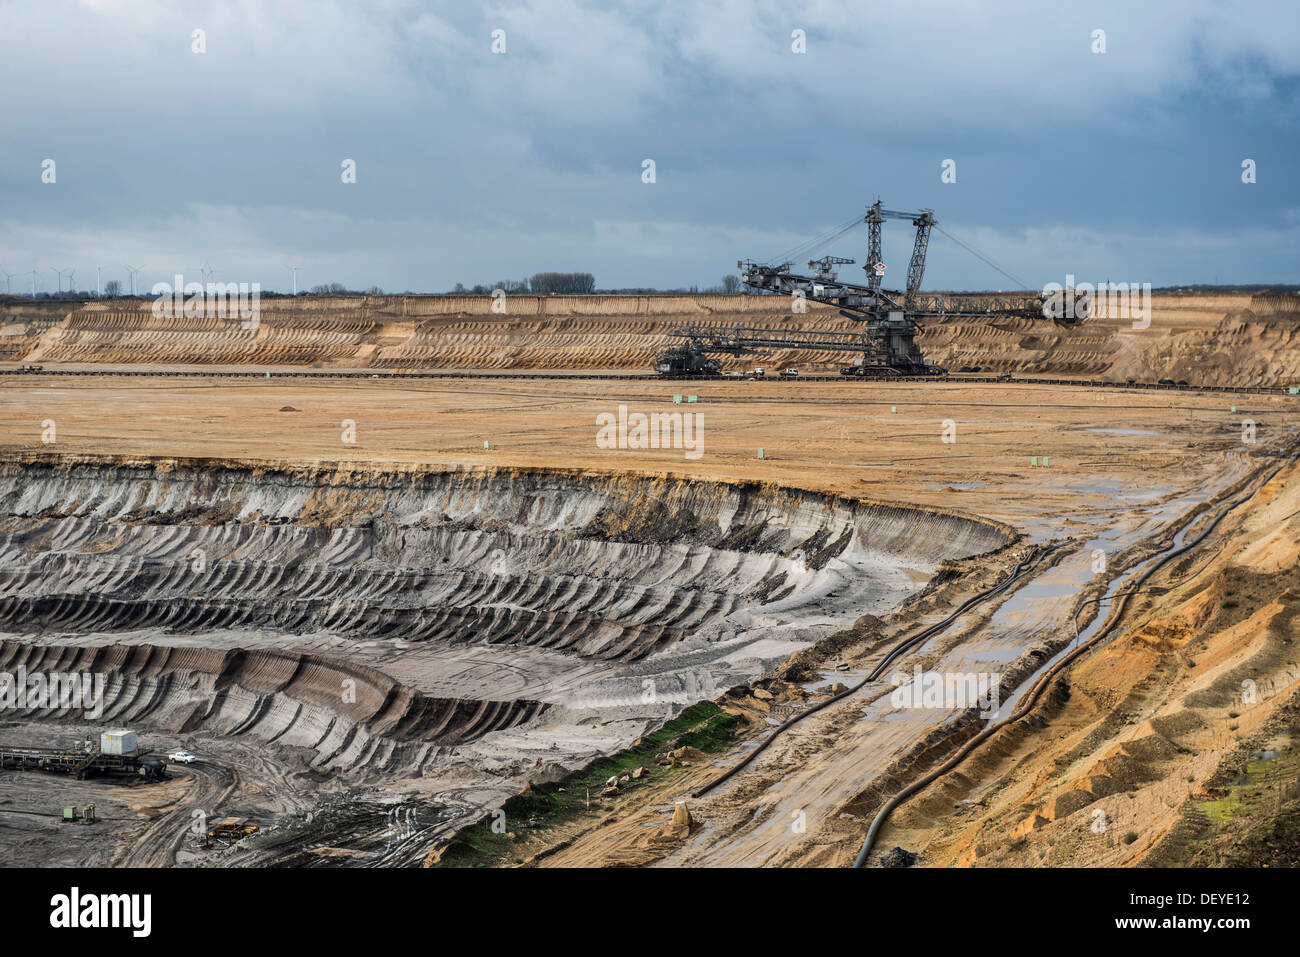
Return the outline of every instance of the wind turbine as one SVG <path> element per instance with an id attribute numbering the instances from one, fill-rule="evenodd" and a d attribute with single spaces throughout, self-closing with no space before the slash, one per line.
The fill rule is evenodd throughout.
<path id="1" fill-rule="evenodd" d="M 14 273 L 3 272 L 6 284 L 6 295 L 10 295 L 11 291 L 10 284 L 11 278 L 20 274 Z"/>
<path id="2" fill-rule="evenodd" d="M 102 292 L 101 271 L 104 267 L 100 265 L 96 265 L 97 277 L 97 292 L 96 294 L 97 298 L 102 298 Z"/>
<path id="3" fill-rule="evenodd" d="M 56 272 L 57 276 L 57 283 L 58 287 L 57 292 L 62 293 L 62 283 L 63 271 L 52 267 L 50 267 L 52 271 Z"/>
<path id="4" fill-rule="evenodd" d="M 73 283 L 75 275 L 75 269 L 68 269 L 67 272 L 69 285 L 68 288 L 69 293 L 73 292 L 74 288 Z"/>
<path id="5" fill-rule="evenodd" d="M 286 266 L 286 268 L 291 270 L 293 275 L 293 295 L 296 296 L 297 294 L 296 278 L 298 269 L 302 267 L 299 266 Z"/>
<path id="6" fill-rule="evenodd" d="M 131 297 L 135 297 L 135 282 L 136 274 L 144 267 L 133 267 L 125 264 L 124 269 L 125 267 L 130 275 Z"/>
<path id="7" fill-rule="evenodd" d="M 210 278 L 216 271 L 210 266 L 210 263 L 205 262 L 201 267 L 201 273 L 205 290 Z"/>
<path id="8" fill-rule="evenodd" d="M 31 276 L 31 280 L 32 298 L 35 299 L 35 286 L 37 273 L 37 269 L 33 269 L 30 274 Z"/>

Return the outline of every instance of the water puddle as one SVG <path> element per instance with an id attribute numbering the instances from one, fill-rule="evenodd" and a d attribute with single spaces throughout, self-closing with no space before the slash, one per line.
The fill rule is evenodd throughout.
<path id="1" fill-rule="evenodd" d="M 822 677 L 815 681 L 800 685 L 805 694 L 815 694 L 829 691 L 830 687 L 837 683 L 852 687 L 858 683 L 869 673 L 866 669 L 850 669 L 841 671 L 823 672 Z"/>
<path id="2" fill-rule="evenodd" d="M 966 655 L 970 661 L 977 663 L 1009 664 L 1018 659 L 1025 649 L 1017 644 L 1005 647 L 997 648 L 970 649 Z"/>
<path id="3" fill-rule="evenodd" d="M 1160 498 L 1171 493 L 1171 487 L 1151 486 L 1136 489 L 1132 485 L 1115 482 L 1102 482 L 1093 484 L 1082 483 L 1065 485 L 1058 487 L 1064 491 L 1078 492 L 1094 495 L 1108 496 L 1122 502 L 1146 503 Z"/>
<path id="4" fill-rule="evenodd" d="M 1116 594 L 1129 588 L 1145 571 L 1161 561 L 1168 555 L 1182 547 L 1188 534 L 1201 527 L 1202 522 L 1191 522 L 1175 534 L 1169 546 L 1111 581 L 1099 602 L 1101 606 L 1089 624 L 1071 641 L 1043 662 L 1001 705 L 987 723 L 997 723 L 1012 714 L 1023 696 L 1043 674 L 1078 646 L 1087 642 L 1101 630 L 1109 614 L 1109 604 Z M 1202 488 L 1154 511 L 1162 517 L 1168 515 L 1171 520 L 1176 513 L 1206 500 L 1218 490 Z M 1008 600 L 991 621 L 992 625 L 1012 601 Z M 1088 551 L 1081 553 L 1086 559 Z M 1033 586 L 1025 586 L 1023 591 Z"/>

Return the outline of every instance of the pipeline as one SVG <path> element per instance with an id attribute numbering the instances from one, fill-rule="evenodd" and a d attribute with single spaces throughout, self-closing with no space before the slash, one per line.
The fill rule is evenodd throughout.
<path id="1" fill-rule="evenodd" d="M 887 668 L 907 651 L 945 629 L 972 608 L 1000 594 L 1031 571 L 1035 571 L 1047 555 L 1061 547 L 1065 543 L 1056 543 L 1043 548 L 1034 547 L 1007 578 L 968 599 L 943 620 L 927 627 L 897 643 L 883 659 L 857 684 L 793 716 L 780 725 L 741 761 L 715 779 L 692 792 L 692 798 L 699 798 L 723 783 L 747 766 L 780 735 L 804 719 L 831 705 L 850 697 L 868 684 L 878 680 Z"/>
<path id="2" fill-rule="evenodd" d="M 905 787 L 882 806 L 875 816 L 853 865 L 856 870 L 864 866 L 880 830 L 894 809 L 909 798 L 958 766 L 981 744 L 1000 730 L 1025 717 L 1036 705 L 1053 681 L 1082 655 L 1089 653 L 1111 637 L 1127 609 L 1128 599 L 1157 571 L 1172 561 L 1200 545 L 1217 527 L 1227 515 L 1253 497 L 1288 465 L 1296 462 L 1297 454 L 1293 453 L 1287 461 L 1273 469 L 1254 487 L 1227 503 L 1211 523 L 1191 541 L 1166 553 L 1140 573 L 1130 587 L 1115 596 L 1122 599 L 1112 609 L 1103 628 L 1091 639 L 1060 659 L 1034 683 L 1015 712 L 997 724 L 986 727 L 968 741 L 946 762 Z"/>

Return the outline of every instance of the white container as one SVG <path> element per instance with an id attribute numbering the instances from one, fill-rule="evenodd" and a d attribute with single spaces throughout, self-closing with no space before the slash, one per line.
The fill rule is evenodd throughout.
<path id="1" fill-rule="evenodd" d="M 100 752 L 107 755 L 127 755 L 134 754 L 138 749 L 137 737 L 135 732 L 127 730 L 114 730 L 101 733 Z"/>

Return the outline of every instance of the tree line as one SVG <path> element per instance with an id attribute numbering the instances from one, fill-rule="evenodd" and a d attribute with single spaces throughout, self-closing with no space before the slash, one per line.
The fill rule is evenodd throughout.
<path id="1" fill-rule="evenodd" d="M 535 294 L 539 295 L 556 294 L 580 295 L 597 294 L 647 294 L 670 293 L 695 294 L 733 294 L 739 291 L 740 279 L 733 275 L 723 276 L 720 284 L 702 289 L 697 285 L 667 289 L 651 287 L 637 287 L 597 289 L 593 273 L 584 272 L 540 272 L 529 278 L 517 280 L 502 280 L 494 284 L 476 284 L 469 288 L 458 282 L 450 292 L 454 294 L 473 295 L 489 295 L 499 288 L 507 294 Z"/>
<path id="2" fill-rule="evenodd" d="M 498 288 L 508 294 L 603 295 L 693 294 L 734 294 L 740 290 L 740 280 L 734 275 L 725 275 L 718 285 L 702 288 L 697 285 L 676 288 L 632 287 L 597 289 L 593 273 L 587 272 L 539 272 L 528 278 L 517 280 L 503 280 L 491 285 L 477 284 L 468 288 L 463 283 L 456 283 L 450 294 L 473 295 L 490 295 Z M 377 286 L 354 290 L 335 282 L 312 286 L 299 294 L 347 296 L 384 295 L 383 289 Z M 36 299 L 70 299 L 81 300 L 97 298 L 92 292 L 67 290 L 56 293 L 37 292 Z M 104 283 L 103 298 L 119 298 L 125 295 L 123 284 L 116 279 Z M 261 295 L 274 297 L 290 295 L 263 289 Z M 402 295 L 417 295 L 412 290 L 406 290 Z M 148 298 L 142 291 L 138 298 Z"/>
<path id="3" fill-rule="evenodd" d="M 517 280 L 503 280 L 493 285 L 477 284 L 467 289 L 463 283 L 457 283 L 451 293 L 461 294 L 488 295 L 498 288 L 508 294 L 591 294 L 596 291 L 594 274 L 587 272 L 539 272 L 528 278 Z"/>

